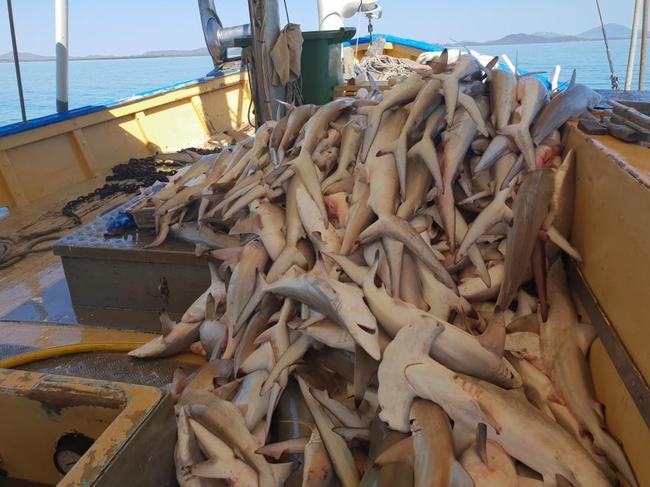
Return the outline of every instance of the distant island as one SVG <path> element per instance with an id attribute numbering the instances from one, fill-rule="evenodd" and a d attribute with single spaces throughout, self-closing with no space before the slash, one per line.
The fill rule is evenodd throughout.
<path id="1" fill-rule="evenodd" d="M 69 60 L 96 60 L 119 59 L 157 58 L 166 57 L 182 57 L 205 56 L 209 55 L 206 47 L 189 50 L 170 50 L 150 51 L 136 55 L 120 56 L 100 55 L 78 56 L 71 56 Z M 34 62 L 51 61 L 55 60 L 55 56 L 48 56 L 25 52 L 19 52 L 19 60 L 22 62 Z M 0 62 L 13 62 L 13 56 L 12 52 L 0 54 Z"/>
<path id="2" fill-rule="evenodd" d="M 510 34 L 499 39 L 482 42 L 472 41 L 463 41 L 462 44 L 467 45 L 501 45 L 524 44 L 558 43 L 569 42 L 590 41 L 603 39 L 602 27 L 598 26 L 584 32 L 574 35 L 569 35 L 550 32 L 539 32 L 531 34 L 520 33 Z M 631 29 L 623 25 L 612 23 L 604 25 L 609 40 L 629 40 L 631 36 Z"/>
<path id="3" fill-rule="evenodd" d="M 499 39 L 482 42 L 466 40 L 461 42 L 462 45 L 474 46 L 485 45 L 537 44 L 546 43 L 556 43 L 599 40 L 603 38 L 602 28 L 598 26 L 576 35 L 569 35 L 550 32 L 538 32 L 531 34 L 520 33 L 510 34 Z M 118 56 L 105 55 L 71 56 L 70 60 L 93 60 L 177 57 L 208 56 L 209 54 L 206 48 L 198 48 L 190 50 L 169 50 L 149 51 L 138 55 Z M 604 25 L 609 40 L 618 40 L 622 39 L 629 40 L 631 36 L 631 29 L 623 25 L 612 23 Z M 53 61 L 56 57 L 24 52 L 19 52 L 19 61 L 26 62 Z M 0 55 L 0 62 L 13 62 L 13 54 L 10 52 Z"/>

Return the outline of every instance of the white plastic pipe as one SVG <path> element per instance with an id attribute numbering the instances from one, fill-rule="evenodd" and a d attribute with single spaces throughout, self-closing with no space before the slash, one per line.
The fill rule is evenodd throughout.
<path id="1" fill-rule="evenodd" d="M 639 78 L 639 91 L 643 91 L 645 88 L 645 84 L 647 60 L 647 42 L 649 27 L 649 21 L 648 17 L 650 13 L 650 0 L 643 0 L 642 27 L 641 52 Z"/>
<path id="2" fill-rule="evenodd" d="M 639 31 L 639 27 L 642 11 L 642 0 L 635 0 L 635 8 L 633 18 L 632 29 L 626 74 L 625 87 L 625 91 L 630 91 L 632 87 L 634 72 L 634 66 L 636 61 L 637 43 Z"/>
<path id="3" fill-rule="evenodd" d="M 551 88 L 553 91 L 557 89 L 559 85 L 559 79 L 561 72 L 561 67 L 560 65 L 556 65 L 552 73 L 550 83 L 551 81 Z"/>
<path id="4" fill-rule="evenodd" d="M 319 30 L 337 30 L 344 27 L 344 19 L 352 17 L 359 11 L 365 11 L 369 8 L 378 4 L 377 0 L 318 0 Z"/>
<path id="5" fill-rule="evenodd" d="M 507 54 L 501 54 L 500 58 L 505 64 L 512 73 L 516 75 L 516 68 Z"/>
<path id="6" fill-rule="evenodd" d="M 55 0 L 55 13 L 56 67 L 56 108 L 58 113 L 63 113 L 68 111 L 68 0 Z"/>

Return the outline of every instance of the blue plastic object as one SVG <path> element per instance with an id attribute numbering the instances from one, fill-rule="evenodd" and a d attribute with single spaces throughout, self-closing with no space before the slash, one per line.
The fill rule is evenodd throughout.
<path id="1" fill-rule="evenodd" d="M 126 230 L 137 227 L 135 221 L 132 215 L 128 213 L 124 212 L 119 212 L 118 214 L 110 217 L 107 224 L 106 230 L 106 234 L 112 236 L 121 234 Z"/>
<path id="2" fill-rule="evenodd" d="M 438 44 L 433 44 L 412 39 L 398 37 L 386 34 L 375 33 L 371 36 L 363 36 L 343 43 L 344 46 L 353 46 L 358 43 L 363 44 L 371 42 L 372 38 L 383 37 L 387 43 L 388 42 L 418 49 L 425 51 L 442 51 L 445 47 Z"/>

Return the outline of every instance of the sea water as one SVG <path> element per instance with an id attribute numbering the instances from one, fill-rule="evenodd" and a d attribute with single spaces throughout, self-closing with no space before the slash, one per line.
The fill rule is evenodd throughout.
<path id="1" fill-rule="evenodd" d="M 69 109 L 77 108 L 89 105 L 104 104 L 117 99 L 128 97 L 141 92 L 204 76 L 214 68 L 210 56 L 188 57 L 141 58 L 100 60 L 79 60 L 69 62 Z M 56 111 L 55 85 L 55 61 L 45 61 L 43 62 L 24 62 L 20 64 L 27 117 L 31 119 L 51 114 Z M 19 100 L 13 63 L 0 63 L 0 126 L 19 121 L 21 117 Z"/>
<path id="2" fill-rule="evenodd" d="M 130 96 L 148 90 L 203 76 L 212 69 L 211 59 L 207 56 L 172 58 L 149 58 L 71 61 L 69 77 L 69 104 L 71 109 L 88 105 L 103 104 L 113 100 Z M 610 88 L 610 73 L 603 41 L 576 42 L 523 45 L 476 46 L 472 47 L 481 53 L 495 55 L 506 54 L 523 69 L 530 71 L 545 71 L 549 76 L 557 63 L 562 67 L 561 80 L 565 81 L 569 79 L 574 68 L 578 70 L 578 81 L 594 88 Z M 50 114 L 55 111 L 55 62 L 21 62 L 21 67 L 27 115 L 31 119 Z M 20 120 L 20 110 L 15 80 L 13 63 L 0 63 L 0 126 Z M 625 40 L 610 41 L 614 66 L 623 87 L 629 43 Z"/>
<path id="3" fill-rule="evenodd" d="M 577 81 L 596 89 L 611 89 L 610 71 L 604 41 L 584 41 L 560 43 L 534 44 L 521 45 L 471 46 L 483 54 L 496 55 L 507 54 L 511 61 L 523 70 L 530 71 L 543 71 L 550 77 L 556 64 L 562 67 L 560 81 L 569 81 L 574 68 L 577 72 Z M 609 44 L 615 72 L 618 76 L 621 90 L 624 86 L 629 48 L 629 40 L 612 40 Z M 640 46 L 639 40 L 633 85 L 633 89 L 638 89 L 638 69 Z M 650 88 L 650 73 L 648 73 L 646 85 Z"/>

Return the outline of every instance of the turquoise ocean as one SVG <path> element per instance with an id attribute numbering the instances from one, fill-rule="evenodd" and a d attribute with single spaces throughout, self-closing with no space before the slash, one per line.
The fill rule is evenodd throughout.
<path id="1" fill-rule="evenodd" d="M 70 109 L 89 105 L 104 104 L 117 99 L 128 97 L 141 92 L 204 76 L 212 69 L 211 59 L 206 56 L 194 57 L 70 61 Z M 562 66 L 561 80 L 568 80 L 574 67 L 578 72 L 578 81 L 594 88 L 610 88 L 610 73 L 602 40 L 580 42 L 521 45 L 478 46 L 472 48 L 484 54 L 498 55 L 505 53 L 524 70 L 546 71 L 550 74 L 557 63 Z M 31 119 L 51 114 L 55 111 L 55 63 L 51 61 L 21 63 L 21 68 L 26 104 L 27 117 Z M 13 63 L 0 63 L 0 126 L 20 121 L 20 111 Z M 615 40 L 610 43 L 615 68 L 622 85 L 624 80 L 629 42 L 625 40 Z"/>

